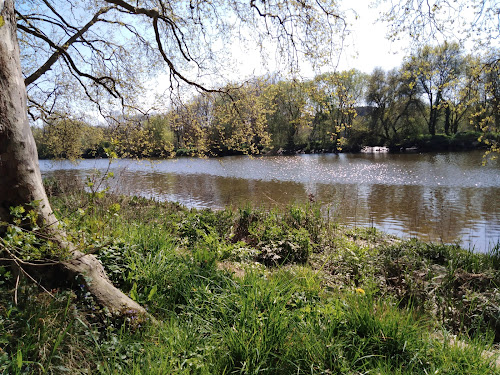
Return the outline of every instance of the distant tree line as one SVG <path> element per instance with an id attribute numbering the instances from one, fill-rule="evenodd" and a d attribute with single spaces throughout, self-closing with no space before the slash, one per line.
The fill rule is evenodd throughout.
<path id="1" fill-rule="evenodd" d="M 33 127 L 40 158 L 71 158 L 104 156 L 111 151 L 122 157 L 167 157 L 177 155 L 224 155 L 241 153 L 254 154 L 269 152 L 280 153 L 358 151 L 364 146 L 389 146 L 393 151 L 415 146 L 421 149 L 475 148 L 480 143 L 498 151 L 498 130 L 500 126 L 500 50 L 494 50 L 487 56 L 466 55 L 457 43 L 444 43 L 435 47 L 425 46 L 406 58 L 401 67 L 387 72 L 378 68 L 368 75 L 354 70 L 317 75 L 314 79 L 303 81 L 284 80 L 277 77 L 256 78 L 251 81 L 222 88 L 227 94 L 206 93 L 196 96 L 188 102 L 173 103 L 169 112 L 154 115 L 120 119 L 111 126 L 96 126 L 64 116 L 51 116 L 42 127 Z"/>

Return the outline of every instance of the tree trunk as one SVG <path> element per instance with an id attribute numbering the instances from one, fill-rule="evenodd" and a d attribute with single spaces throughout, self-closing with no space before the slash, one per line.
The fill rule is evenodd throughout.
<path id="1" fill-rule="evenodd" d="M 449 102 L 446 106 L 445 111 L 445 125 L 444 123 L 445 133 L 446 135 L 450 135 L 451 119 L 451 112 L 450 105 Z"/>
<path id="2" fill-rule="evenodd" d="M 20 57 L 13 0 L 0 0 L 0 180 L 0 221 L 11 222 L 10 207 L 38 202 L 39 226 L 43 228 L 44 234 L 50 236 L 63 247 L 69 250 L 72 255 L 72 260 L 62 262 L 56 265 L 54 270 L 45 275 L 56 279 L 47 281 L 62 283 L 80 276 L 80 283 L 84 284 L 99 304 L 108 309 L 112 314 L 119 315 L 129 314 L 134 315 L 146 313 L 144 309 L 113 286 L 107 277 L 101 264 L 94 256 L 81 253 L 64 240 L 65 234 L 60 228 L 48 201 L 42 182 L 35 142 L 27 119 L 27 95 L 20 63 Z"/>

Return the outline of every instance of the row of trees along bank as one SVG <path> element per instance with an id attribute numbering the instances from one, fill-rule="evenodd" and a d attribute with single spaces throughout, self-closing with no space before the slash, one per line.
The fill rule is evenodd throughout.
<path id="1" fill-rule="evenodd" d="M 166 157 L 174 155 L 224 155 L 236 153 L 287 152 L 359 151 L 362 146 L 388 146 L 395 150 L 415 146 L 421 149 L 464 149 L 486 144 L 495 147 L 500 125 L 500 102 L 499 49 L 483 57 L 465 55 L 457 43 L 445 43 L 436 47 L 425 46 L 407 58 L 401 67 L 387 72 L 378 68 L 368 75 L 354 70 L 319 75 L 308 81 L 283 80 L 277 77 L 256 78 L 246 83 L 223 88 L 229 95 L 207 93 L 197 96 L 187 103 L 176 103 L 169 112 L 146 117 L 120 118 L 107 126 L 92 126 L 84 121 L 56 116 L 51 117 L 42 128 L 33 128 L 40 158 L 70 158 L 103 156 L 111 145 L 119 156 L 144 157 Z"/>

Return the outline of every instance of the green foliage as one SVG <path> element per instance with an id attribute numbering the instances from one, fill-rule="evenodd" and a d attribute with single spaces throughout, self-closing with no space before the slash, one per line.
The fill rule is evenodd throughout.
<path id="1" fill-rule="evenodd" d="M 269 108 L 267 115 L 267 126 L 271 135 L 271 142 L 273 150 L 278 150 L 291 152 L 307 142 L 311 132 L 311 125 L 310 105 L 307 100 L 310 96 L 309 84 L 305 83 L 292 81 L 281 81 L 266 86 L 266 107 Z"/>
<path id="2" fill-rule="evenodd" d="M 4 374 L 25 374 L 68 373 L 91 365 L 90 359 L 85 357 L 91 354 L 92 341 L 86 334 L 84 323 L 72 314 L 74 298 L 70 293 L 56 293 L 53 298 L 45 294 L 38 294 L 37 289 L 22 281 L 17 287 L 17 304 L 6 296 L 6 289 L 1 289 L 0 294 L 3 303 L 0 308 L 0 372 Z M 6 286 L 11 287 L 15 281 L 11 276 L 7 281 Z"/>
<path id="3" fill-rule="evenodd" d="M 3 235 L 0 239 L 0 254 L 7 252 L 10 258 L 21 259 L 24 261 L 54 259 L 63 258 L 68 254 L 60 249 L 59 246 L 50 239 L 40 234 L 39 220 L 37 208 L 40 202 L 34 202 L 26 206 L 18 206 L 10 208 L 10 214 L 12 219 L 12 223 L 0 222 L 0 229 Z"/>
<path id="4" fill-rule="evenodd" d="M 257 260 L 269 266 L 280 265 L 290 263 L 303 263 L 307 261 L 314 248 L 321 244 L 320 233 L 325 227 L 323 217 L 318 206 L 312 205 L 305 206 L 292 206 L 282 212 L 275 210 L 268 212 L 264 212 L 257 210 L 253 211 L 249 208 L 240 211 L 239 217 L 235 226 L 233 241 L 243 241 L 257 249 Z"/>
<path id="5" fill-rule="evenodd" d="M 221 89 L 228 95 L 209 93 L 200 94 L 185 102 L 175 102 L 169 112 L 152 116 L 122 117 L 116 125 L 105 128 L 94 127 L 73 119 L 53 118 L 42 128 L 32 128 L 41 158 L 109 157 L 110 148 L 118 157 L 125 157 L 218 156 L 238 154 L 359 151 L 364 146 L 388 146 L 395 151 L 415 147 L 425 151 L 485 147 L 491 152 L 497 151 L 500 100 L 498 50 L 493 50 L 486 56 L 465 55 L 457 43 L 445 43 L 435 46 L 424 46 L 407 58 L 402 66 L 389 72 L 378 69 L 367 75 L 355 70 L 321 74 L 309 80 L 286 80 L 279 77 L 257 78 L 242 84 L 227 85 Z M 477 134 L 476 139 L 462 138 L 459 134 Z"/>
<path id="6" fill-rule="evenodd" d="M 107 136 L 112 142 L 117 154 L 121 157 L 139 157 L 143 158 L 158 157 L 171 157 L 173 150 L 173 140 L 174 136 L 171 127 L 171 122 L 167 116 L 156 116 L 144 119 L 138 118 L 134 118 L 126 120 L 116 128 L 108 130 Z"/>
<path id="7" fill-rule="evenodd" d="M 74 160 L 84 156 L 91 157 L 95 157 L 102 154 L 101 147 L 104 132 L 102 128 L 92 126 L 82 121 L 72 119 L 62 116 L 63 117 L 53 116 L 42 129 L 38 128 L 33 128 L 33 133 L 39 154 L 39 158 L 62 158 Z"/>
<path id="8" fill-rule="evenodd" d="M 438 308 L 436 312 L 437 317 L 444 326 L 455 332 L 461 332 L 471 335 L 480 335 L 492 329 L 497 340 L 500 338 L 500 318 L 497 307 L 500 300 L 496 291 L 500 282 L 498 254 L 494 253 L 488 255 L 465 250 L 452 246 L 427 244 L 413 240 L 395 246 L 391 246 L 384 250 L 384 264 L 383 273 L 385 278 L 390 281 L 387 286 L 398 295 L 402 303 L 411 304 L 423 308 L 430 303 Z"/>
<path id="9" fill-rule="evenodd" d="M 208 209 L 197 211 L 193 210 L 189 212 L 180 224 L 179 231 L 181 236 L 187 239 L 189 244 L 192 245 L 207 235 L 221 236 L 219 238 L 224 238 L 230 235 L 229 234 L 233 223 L 233 212 L 228 209 L 216 211 Z"/>

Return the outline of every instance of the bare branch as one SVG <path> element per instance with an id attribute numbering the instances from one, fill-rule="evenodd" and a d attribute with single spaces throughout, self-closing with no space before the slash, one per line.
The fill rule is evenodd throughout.
<path id="1" fill-rule="evenodd" d="M 99 16 L 106 13 L 112 9 L 112 7 L 106 7 L 100 9 L 88 23 L 79 30 L 65 42 L 61 46 L 57 46 L 54 42 L 49 39 L 39 30 L 33 26 L 29 27 L 19 24 L 18 28 L 26 32 L 43 39 L 56 50 L 42 66 L 24 80 L 26 87 L 35 81 L 51 68 L 56 61 L 66 52 L 68 48 L 80 38 L 84 33 L 88 31 L 90 27 L 99 22 Z M 20 17 L 24 17 L 22 15 L 17 12 Z"/>

